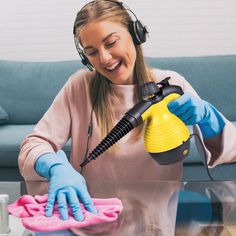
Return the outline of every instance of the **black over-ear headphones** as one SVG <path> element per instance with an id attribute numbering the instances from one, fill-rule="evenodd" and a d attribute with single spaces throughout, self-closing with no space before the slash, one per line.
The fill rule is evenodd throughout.
<path id="1" fill-rule="evenodd" d="M 134 12 L 128 8 L 124 6 L 124 4 L 125 3 L 116 1 L 108 0 L 103 0 L 105 1 L 112 2 L 120 6 L 121 8 L 122 9 L 130 12 L 134 15 L 135 19 L 135 21 L 129 21 L 129 23 L 128 28 L 131 35 L 134 43 L 137 45 L 139 45 L 145 42 L 146 42 L 146 36 L 148 33 L 147 27 L 142 24 L 138 19 Z M 73 32 L 75 44 L 77 50 L 81 58 L 82 62 L 88 69 L 92 71 L 93 69 L 93 67 L 86 56 L 82 48 L 80 48 L 79 43 L 76 37 L 76 24 L 75 26 L 76 20 L 74 23 Z M 82 9 L 89 4 L 93 3 L 94 1 L 87 3 Z"/>

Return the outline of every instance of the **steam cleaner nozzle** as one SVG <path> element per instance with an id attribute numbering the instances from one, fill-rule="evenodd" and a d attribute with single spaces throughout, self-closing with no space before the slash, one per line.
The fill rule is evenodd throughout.
<path id="1" fill-rule="evenodd" d="M 86 165 L 92 160 L 94 160 L 109 148 L 123 137 L 135 127 L 140 124 L 138 119 L 127 112 L 124 116 L 108 134 L 86 158 L 81 164 L 80 167 L 82 168 Z"/>

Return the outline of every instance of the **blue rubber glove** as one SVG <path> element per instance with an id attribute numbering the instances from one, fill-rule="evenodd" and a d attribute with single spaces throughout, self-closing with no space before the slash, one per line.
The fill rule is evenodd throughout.
<path id="1" fill-rule="evenodd" d="M 58 205 L 58 209 L 60 213 L 62 220 L 68 220 L 68 210 L 67 201 L 68 201 L 74 217 L 77 221 L 82 221 L 84 218 L 79 202 L 78 197 L 84 205 L 87 210 L 94 214 L 97 214 L 97 211 L 87 190 L 86 183 L 84 177 L 77 172 L 71 165 L 68 160 L 65 153 L 61 149 L 56 153 L 47 153 L 39 157 L 35 165 L 35 169 L 40 176 L 46 177 L 49 181 L 50 179 L 49 186 L 48 200 L 47 202 L 45 216 L 52 216 L 54 205 L 57 200 Z"/>
<path id="2" fill-rule="evenodd" d="M 210 138 L 219 134 L 223 129 L 225 125 L 225 121 L 224 121 L 223 117 L 216 108 L 207 102 L 199 98 L 189 94 L 185 93 L 179 98 L 169 103 L 168 106 L 169 111 L 173 113 L 177 116 L 187 125 L 193 125 L 198 124 L 202 133 L 204 139 Z"/>

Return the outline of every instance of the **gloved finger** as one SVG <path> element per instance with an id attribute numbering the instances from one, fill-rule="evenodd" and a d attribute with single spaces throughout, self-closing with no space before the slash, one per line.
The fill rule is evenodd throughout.
<path id="1" fill-rule="evenodd" d="M 49 188 L 48 198 L 45 210 L 45 216 L 49 217 L 52 216 L 54 206 L 56 197 L 55 192 L 50 189 L 50 185 Z"/>
<path id="2" fill-rule="evenodd" d="M 192 107 L 190 108 L 184 113 L 178 116 L 186 125 L 186 121 L 190 120 L 190 118 L 193 122 L 194 125 L 196 123 L 197 115 L 195 111 L 195 109 L 196 108 Z"/>
<path id="3" fill-rule="evenodd" d="M 198 124 L 198 120 L 196 116 L 193 116 L 191 117 L 185 121 L 185 124 L 188 125 L 193 125 Z"/>
<path id="4" fill-rule="evenodd" d="M 80 191 L 78 191 L 78 196 L 80 197 L 81 201 L 86 209 L 90 212 L 96 215 L 98 214 L 95 206 L 87 190 L 86 185 L 82 186 L 84 187 L 81 187 Z"/>
<path id="5" fill-rule="evenodd" d="M 62 220 L 68 220 L 68 210 L 66 196 L 64 192 L 63 191 L 59 191 L 57 195 L 58 210 L 60 214 Z"/>
<path id="6" fill-rule="evenodd" d="M 189 112 L 187 111 L 192 108 L 189 106 L 189 103 L 186 103 L 182 105 L 176 109 L 174 110 L 176 111 L 172 112 L 174 114 L 178 116 L 181 116 Z"/>
<path id="7" fill-rule="evenodd" d="M 194 125 L 199 123 L 200 121 L 201 123 L 202 118 L 201 114 L 196 107 L 192 107 L 187 113 L 181 116 L 181 119 L 186 123 L 184 124 L 190 125 Z"/>
<path id="8" fill-rule="evenodd" d="M 191 98 L 191 96 L 187 93 L 184 94 L 178 98 L 174 100 L 173 101 L 168 103 L 168 105 L 167 105 L 169 110 L 174 113 L 177 109 L 183 105 L 189 102 L 190 102 Z"/>
<path id="9" fill-rule="evenodd" d="M 80 203 L 78 199 L 77 193 L 76 192 L 73 188 L 69 188 L 67 194 L 67 198 L 71 209 L 74 217 L 77 221 L 81 221 L 85 218 L 84 217 L 80 204 Z"/>

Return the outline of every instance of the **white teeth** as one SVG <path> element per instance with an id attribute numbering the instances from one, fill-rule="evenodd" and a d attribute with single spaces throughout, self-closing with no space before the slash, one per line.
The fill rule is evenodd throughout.
<path id="1" fill-rule="evenodd" d="M 106 67 L 106 69 L 111 70 L 115 69 L 115 68 L 119 63 L 119 61 L 117 62 L 111 66 L 110 67 Z"/>

